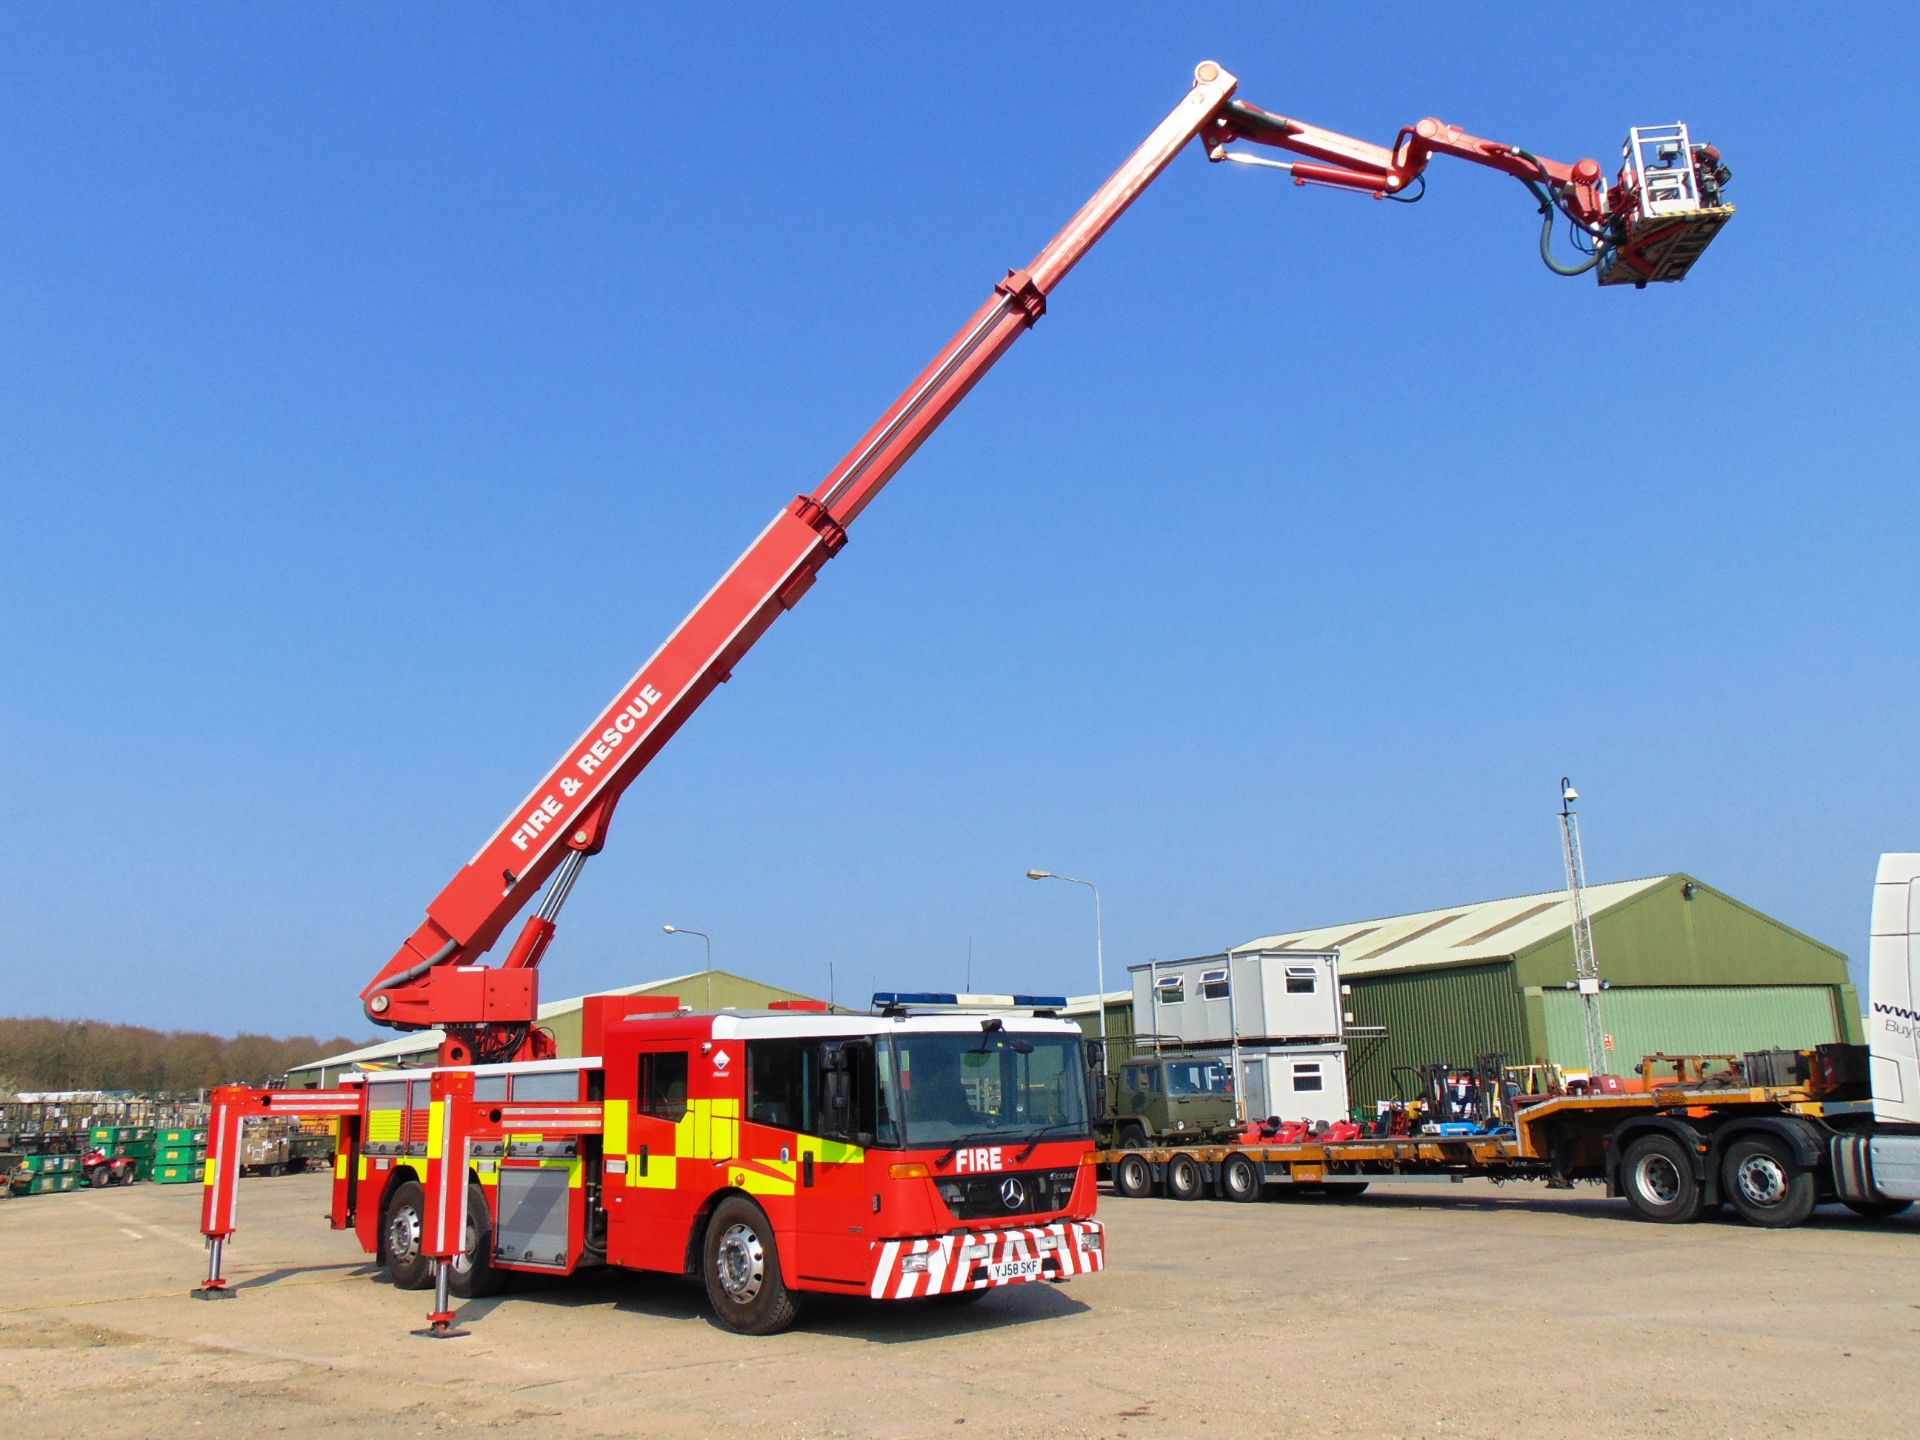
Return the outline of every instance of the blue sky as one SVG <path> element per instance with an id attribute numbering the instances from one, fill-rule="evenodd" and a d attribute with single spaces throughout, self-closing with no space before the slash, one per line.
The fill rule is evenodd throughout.
<path id="1" fill-rule="evenodd" d="M 11 8 L 0 34 L 0 720 L 5 1008 L 180 1026 L 363 1032 L 355 996 L 458 866 L 777 509 L 828 469 L 1011 266 L 1025 263 L 1215 57 L 1267 108 L 1380 141 L 1428 113 L 1560 158 L 1613 157 L 1628 125 L 1685 119 L 1728 153 L 1740 215 L 1686 284 L 1636 294 L 1545 272 L 1530 199 L 1508 178 L 1437 162 L 1424 203 L 1392 207 L 1185 155 L 1055 295 L 1049 312 L 854 528 L 851 544 L 636 786 L 566 911 L 544 985 L 555 996 L 699 967 L 699 942 L 662 936 L 663 921 L 712 932 L 716 963 L 811 992 L 960 984 L 970 948 L 976 988 L 1093 988 L 1089 897 L 1021 878 L 1031 865 L 1096 879 L 1105 899 L 1107 973 L 1284 929 L 1558 886 L 1557 777 L 1580 785 L 1593 880 L 1687 870 L 1859 958 L 1876 853 L 1915 845 L 1914 468 L 1910 453 L 1916 295 L 1897 165 L 1920 27 L 1907 9 L 1719 11 L 1697 46 L 1651 57 L 1620 37 L 1670 28 L 1670 12 L 1344 10 L 1326 21 L 1267 7 L 475 8 Z"/>

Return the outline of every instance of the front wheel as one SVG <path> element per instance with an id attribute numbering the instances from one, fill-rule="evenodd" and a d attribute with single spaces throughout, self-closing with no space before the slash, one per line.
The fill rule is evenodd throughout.
<path id="1" fill-rule="evenodd" d="M 87 1176 L 90 1188 L 104 1188 L 112 1182 L 112 1173 L 110 1167 L 103 1165 L 95 1167 L 89 1171 Z"/>
<path id="2" fill-rule="evenodd" d="M 1702 1207 L 1702 1189 L 1694 1173 L 1692 1155 L 1671 1135 L 1657 1133 L 1641 1137 L 1629 1145 L 1622 1159 L 1621 1185 L 1627 1200 L 1640 1218 L 1658 1223 L 1688 1223 L 1699 1217 Z"/>
<path id="3" fill-rule="evenodd" d="M 1777 1137 L 1764 1135 L 1741 1138 L 1728 1147 L 1722 1169 L 1722 1188 L 1736 1212 L 1748 1223 L 1763 1228 L 1787 1228 L 1799 1225 L 1810 1216 L 1818 1200 L 1814 1176 L 1794 1159 L 1785 1143 Z"/>
<path id="4" fill-rule="evenodd" d="M 703 1272 L 709 1301 L 720 1323 L 738 1333 L 761 1336 L 779 1333 L 790 1326 L 798 1315 L 799 1298 L 787 1289 L 781 1274 L 775 1238 L 766 1215 L 754 1202 L 736 1194 L 718 1205 L 708 1226 L 703 1247 Z"/>
<path id="5" fill-rule="evenodd" d="M 1153 1186 L 1152 1168 L 1144 1156 L 1130 1153 L 1122 1155 L 1113 1165 L 1114 1188 L 1117 1195 L 1124 1198 L 1145 1198 L 1151 1194 Z"/>
<path id="6" fill-rule="evenodd" d="M 1890 1218 L 1901 1214 L 1912 1208 L 1914 1202 L 1909 1200 L 1878 1199 L 1862 1201 L 1849 1200 L 1843 1202 L 1847 1208 L 1863 1218 L 1876 1220 Z"/>

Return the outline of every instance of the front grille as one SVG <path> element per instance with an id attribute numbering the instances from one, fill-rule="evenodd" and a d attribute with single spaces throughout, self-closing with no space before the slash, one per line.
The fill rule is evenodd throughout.
<path id="1" fill-rule="evenodd" d="M 957 1220 L 989 1219 L 1050 1212 L 1063 1209 L 1070 1200 L 1078 1170 L 1069 1168 L 992 1174 L 936 1180 L 941 1197 Z"/>

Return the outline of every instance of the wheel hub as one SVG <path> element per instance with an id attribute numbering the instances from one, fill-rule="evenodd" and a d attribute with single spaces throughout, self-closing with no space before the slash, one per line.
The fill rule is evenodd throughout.
<path id="1" fill-rule="evenodd" d="M 750 1303 L 760 1292 L 765 1276 L 765 1252 L 758 1237 L 750 1227 L 744 1224 L 734 1224 L 721 1236 L 716 1257 L 716 1275 L 723 1290 L 732 1301 L 742 1304 Z"/>
<path id="2" fill-rule="evenodd" d="M 1770 1207 L 1782 1203 L 1787 1192 L 1786 1178 L 1778 1162 L 1770 1156 L 1757 1155 L 1746 1158 L 1736 1170 L 1736 1181 L 1745 1197 L 1756 1206 Z"/>
<path id="3" fill-rule="evenodd" d="M 421 1223 L 419 1214 L 409 1206 L 394 1211 L 389 1220 L 387 1238 L 389 1255 L 396 1260 L 403 1261 L 410 1260 L 419 1250 L 421 1235 Z"/>
<path id="4" fill-rule="evenodd" d="M 1681 1190 L 1681 1179 L 1678 1169 L 1670 1158 L 1662 1155 L 1650 1155 L 1643 1159 L 1638 1168 L 1638 1176 L 1642 1191 L 1663 1205 L 1677 1200 Z"/>

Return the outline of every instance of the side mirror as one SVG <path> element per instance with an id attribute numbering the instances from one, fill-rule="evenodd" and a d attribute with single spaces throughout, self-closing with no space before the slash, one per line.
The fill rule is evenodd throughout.
<path id="1" fill-rule="evenodd" d="M 1108 1088 L 1105 1075 L 1105 1048 L 1103 1042 L 1090 1040 L 1086 1044 L 1087 1063 L 1086 1072 L 1089 1118 L 1096 1123 L 1104 1121 L 1108 1114 Z"/>
<path id="2" fill-rule="evenodd" d="M 843 1137 L 852 1129 L 852 1104 L 851 1081 L 846 1042 L 826 1042 L 821 1046 L 820 1057 L 822 1076 L 821 1109 L 821 1124 L 824 1134 Z"/>

